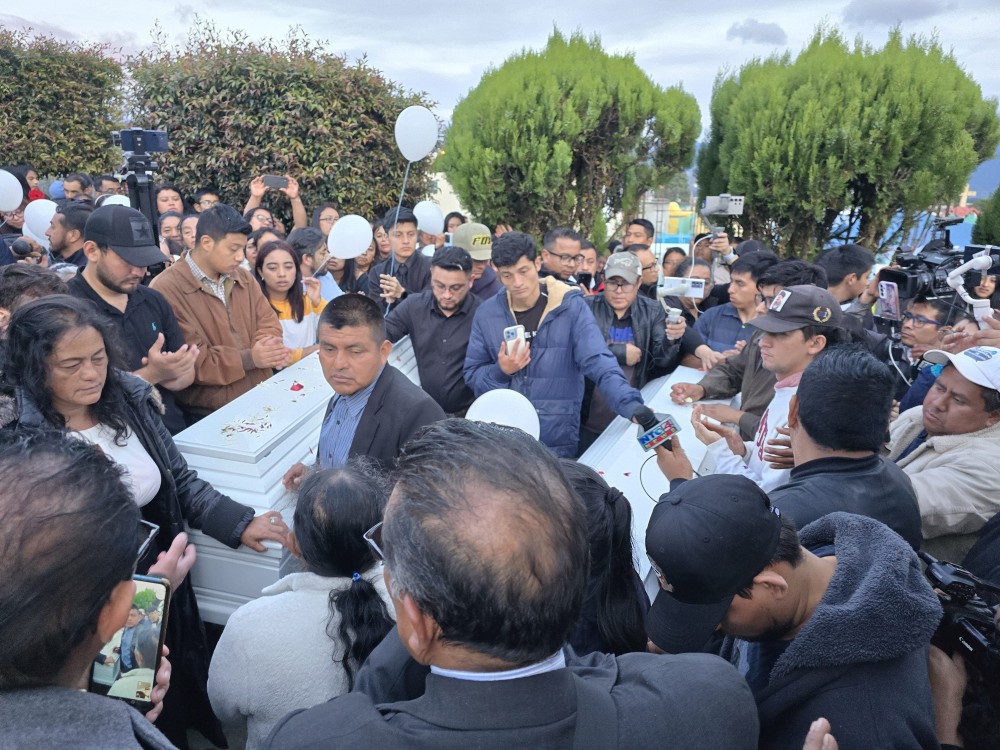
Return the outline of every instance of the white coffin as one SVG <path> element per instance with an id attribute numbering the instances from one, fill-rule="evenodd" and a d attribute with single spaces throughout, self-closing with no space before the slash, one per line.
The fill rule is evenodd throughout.
<path id="1" fill-rule="evenodd" d="M 258 513 L 278 509 L 290 526 L 296 497 L 284 491 L 280 480 L 287 469 L 296 462 L 313 463 L 323 416 L 333 392 L 324 378 L 315 353 L 279 373 L 173 438 L 190 467 L 219 491 L 241 503 L 254 507 Z M 234 550 L 193 529 L 189 533 L 199 556 L 191 575 L 203 620 L 224 625 L 233 610 L 259 596 L 262 588 L 277 581 L 281 547 L 269 543 L 266 553 L 257 553 L 244 547 Z M 419 385 L 415 361 L 408 337 L 395 344 L 388 362 Z"/>
<path id="2" fill-rule="evenodd" d="M 578 460 L 598 471 L 609 484 L 619 489 L 629 500 L 632 508 L 633 544 L 639 574 L 647 584 L 647 589 L 655 593 L 655 577 L 650 576 L 650 566 L 644 546 L 645 531 L 654 506 L 661 495 L 669 490 L 669 484 L 657 466 L 654 453 L 646 453 L 637 443 L 638 426 L 622 417 L 617 417 L 612 423 Z M 680 441 L 692 465 L 699 474 L 711 473 L 714 468 L 706 463 L 706 447 L 695 436 L 690 422 L 694 405 L 679 405 L 672 402 L 670 396 L 671 388 L 674 383 L 698 383 L 705 373 L 692 368 L 679 367 L 671 374 L 649 382 L 642 390 L 644 402 L 655 411 L 672 415 L 681 427 Z M 699 403 L 731 403 L 716 401 L 705 401 Z"/>

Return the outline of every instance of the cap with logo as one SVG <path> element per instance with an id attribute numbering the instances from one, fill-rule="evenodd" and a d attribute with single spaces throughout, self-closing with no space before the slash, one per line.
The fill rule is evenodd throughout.
<path id="1" fill-rule="evenodd" d="M 971 382 L 982 387 L 996 390 L 1000 390 L 1000 349 L 986 346 L 976 346 L 958 353 L 953 354 L 940 350 L 932 350 L 924 353 L 924 359 L 934 364 L 952 364 L 961 375 Z"/>
<path id="2" fill-rule="evenodd" d="M 774 558 L 779 542 L 781 527 L 780 512 L 772 506 L 766 493 L 746 477 L 731 475 L 709 475 L 684 482 L 665 496 L 654 506 L 645 536 L 647 554 L 661 582 L 661 589 L 647 615 L 647 632 L 652 642 L 667 653 L 683 653 L 701 650 L 723 618 L 737 592 L 751 585 L 754 577 Z"/>
<path id="3" fill-rule="evenodd" d="M 465 249 L 474 261 L 491 261 L 492 247 L 492 239 L 490 231 L 484 224 L 468 222 L 459 226 L 453 234 L 451 244 Z"/>
<path id="4" fill-rule="evenodd" d="M 810 326 L 838 328 L 843 326 L 843 315 L 838 301 L 828 291 L 812 285 L 787 286 L 778 292 L 768 307 L 766 315 L 757 317 L 749 321 L 750 325 L 769 333 L 784 333 Z"/>
<path id="5" fill-rule="evenodd" d="M 94 241 L 99 247 L 109 247 L 124 260 L 133 266 L 144 267 L 165 262 L 167 259 L 155 243 L 150 223 L 140 211 L 130 207 L 119 205 L 106 205 L 95 209 L 86 222 L 84 233 L 84 241 Z"/>
<path id="6" fill-rule="evenodd" d="M 605 278 L 619 277 L 631 284 L 635 284 L 642 274 L 642 266 L 641 262 L 635 254 L 627 252 L 619 252 L 611 255 L 606 261 L 604 270 Z"/>

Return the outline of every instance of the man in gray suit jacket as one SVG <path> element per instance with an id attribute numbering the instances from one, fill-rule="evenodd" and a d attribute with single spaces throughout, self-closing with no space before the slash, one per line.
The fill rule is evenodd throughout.
<path id="1" fill-rule="evenodd" d="M 319 360 L 326 379 L 335 393 L 325 414 L 317 454 L 317 464 L 324 469 L 344 466 L 348 458 L 365 454 L 378 461 L 384 469 L 392 469 L 402 445 L 422 426 L 444 418 L 444 412 L 431 397 L 387 363 L 393 345 L 387 339 L 384 319 L 376 303 L 361 294 L 346 294 L 332 300 L 323 310 L 318 325 Z M 290 491 L 295 490 L 309 469 L 303 463 L 296 463 L 283 476 L 283 485 Z"/>
<path id="2" fill-rule="evenodd" d="M 382 649 L 382 679 L 394 681 L 409 658 L 430 667 L 421 697 L 382 704 L 358 691 L 284 718 L 268 740 L 271 748 L 306 747 L 508 749 L 515 747 L 576 748 L 756 748 L 758 725 L 754 702 L 747 685 L 730 665 L 711 655 L 666 656 L 642 653 L 619 657 L 594 655 L 582 661 L 563 648 L 582 605 L 588 571 L 587 519 L 553 455 L 520 430 L 454 419 L 434 423 L 412 440 L 398 463 L 398 480 L 382 523 L 365 534 L 384 563 L 399 630 Z M 391 683 L 372 688 L 376 695 L 400 694 Z"/>

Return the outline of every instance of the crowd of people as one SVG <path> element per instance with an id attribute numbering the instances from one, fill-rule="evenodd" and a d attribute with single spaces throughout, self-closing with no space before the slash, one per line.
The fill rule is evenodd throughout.
<path id="1" fill-rule="evenodd" d="M 154 219 L 109 198 L 124 189 L 115 177 L 69 174 L 47 190 L 60 201 L 43 246 L 22 231 L 25 205 L 45 195 L 35 170 L 19 167 L 25 202 L 0 225 L 0 523 L 0 747 L 45 747 L 75 735 L 81 747 L 187 747 L 190 728 L 225 748 L 225 725 L 244 724 L 248 747 L 674 747 L 765 748 L 996 747 L 1000 739 L 1000 634 L 978 631 L 985 646 L 970 655 L 940 650 L 943 600 L 923 574 L 920 551 L 1000 585 L 1000 319 L 977 323 L 959 297 L 921 293 L 904 302 L 898 327 L 872 314 L 880 292 L 873 253 L 852 243 L 826 249 L 812 261 L 782 258 L 760 241 L 718 232 L 695 236 L 687 248 L 659 248 L 653 223 L 636 217 L 609 247 L 599 249 L 570 227 L 553 227 L 541 237 L 449 213 L 441 227 L 424 228 L 406 206 L 372 220 L 372 245 L 358 257 L 343 259 L 331 233 L 344 207 L 326 203 L 308 213 L 293 176 L 276 189 L 255 177 L 240 212 L 212 189 L 156 185 Z M 172 436 L 313 353 L 332 391 L 311 464 L 290 466 L 281 481 L 296 500 L 292 525 L 221 494 L 188 467 Z M 670 485 L 652 511 L 643 541 L 633 540 L 630 500 L 579 459 L 617 416 L 644 425 L 655 419 L 641 389 L 685 365 L 701 371 L 689 382 L 674 382 L 669 397 L 694 408 L 690 430 L 655 449 L 657 465 Z M 282 578 L 233 614 L 213 651 L 187 574 L 196 562 L 186 526 L 235 548 L 285 547 Z M 132 608 L 135 571 L 171 582 L 160 670 L 144 674 L 154 707 L 144 716 L 109 698 L 74 690 L 118 630 L 123 671 L 151 668 L 144 613 Z M 476 397 L 501 388 L 524 395 L 538 413 L 539 435 L 463 419 Z M 409 336 L 421 386 L 388 363 L 393 343 Z M 970 295 L 993 301 L 997 283 L 989 273 L 967 280 Z M 268 205 L 272 189 L 288 200 L 293 224 L 288 234 Z M 684 449 L 703 442 L 711 473 L 701 476 Z M 160 531 L 137 556 L 139 519 Z M 653 576 L 640 580 L 635 561 L 647 554 Z"/>

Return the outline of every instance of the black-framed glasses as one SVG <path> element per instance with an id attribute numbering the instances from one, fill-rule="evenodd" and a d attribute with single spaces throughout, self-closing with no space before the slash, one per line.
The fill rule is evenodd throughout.
<path id="1" fill-rule="evenodd" d="M 585 256 L 581 254 L 575 255 L 561 254 L 550 252 L 549 254 L 558 259 L 562 263 L 566 265 L 573 264 L 580 264 L 585 258 Z"/>
<path id="2" fill-rule="evenodd" d="M 635 286 L 635 284 L 616 280 L 606 280 L 606 287 L 615 291 L 631 291 Z"/>
<path id="3" fill-rule="evenodd" d="M 137 556 L 137 561 L 142 559 L 152 544 L 160 529 L 158 525 L 152 523 L 144 520 L 140 520 L 139 525 L 139 532 L 143 539 L 138 549 Z"/>
<path id="4" fill-rule="evenodd" d="M 927 325 L 931 325 L 939 327 L 944 325 L 944 323 L 919 315 L 906 311 L 908 312 L 903 312 L 901 317 L 903 322 L 910 321 L 914 328 L 920 329 Z"/>
<path id="5" fill-rule="evenodd" d="M 382 530 L 383 522 L 380 521 L 369 529 L 362 536 L 380 561 L 385 561 L 385 556 L 382 547 Z"/>
<path id="6" fill-rule="evenodd" d="M 765 306 L 769 308 L 773 301 L 775 297 L 773 296 L 767 296 L 757 293 L 754 299 L 756 305 L 765 304 Z"/>
<path id="7" fill-rule="evenodd" d="M 645 272 L 653 270 L 657 268 L 657 264 L 655 261 L 654 263 L 647 265 L 641 266 L 642 271 Z"/>

